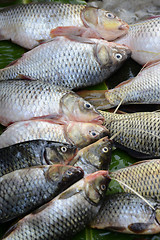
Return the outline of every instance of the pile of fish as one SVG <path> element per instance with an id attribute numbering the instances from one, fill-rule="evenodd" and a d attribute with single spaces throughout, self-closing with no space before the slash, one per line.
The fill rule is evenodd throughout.
<path id="1" fill-rule="evenodd" d="M 87 226 L 100 229 L 109 229 L 125 233 L 144 234 L 160 233 L 160 159 L 153 159 L 160 157 L 160 112 L 154 112 L 128 113 L 122 114 L 106 112 L 102 110 L 125 104 L 135 103 L 160 104 L 159 62 L 147 63 L 160 60 L 160 18 L 158 17 L 128 26 L 129 25 L 109 11 L 91 6 L 55 3 L 32 3 L 14 6 L 0 10 L 0 40 L 10 40 L 29 50 L 22 57 L 0 71 L 0 124 L 6 127 L 0 137 L 0 223 L 5 223 L 12 220 L 16 221 L 2 238 L 8 240 L 52 239 L 57 240 L 68 239 Z M 118 69 L 130 56 L 139 63 L 146 65 L 134 79 L 130 79 L 111 90 L 73 92 L 75 90 L 101 83 Z M 124 149 L 134 156 L 146 159 L 133 165 L 113 172 L 109 171 L 113 144 Z M 106 194 L 109 183 L 112 179 L 117 181 L 125 192 L 107 196 Z"/>

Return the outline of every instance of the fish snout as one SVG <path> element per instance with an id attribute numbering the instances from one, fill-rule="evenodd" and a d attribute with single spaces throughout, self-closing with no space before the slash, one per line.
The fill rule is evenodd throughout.
<path id="1" fill-rule="evenodd" d="M 100 115 L 98 116 L 91 121 L 93 123 L 95 123 L 101 125 L 104 123 L 104 117 Z"/>
<path id="2" fill-rule="evenodd" d="M 123 22 L 119 27 L 118 29 L 120 30 L 124 30 L 128 31 L 129 30 L 129 26 L 126 22 L 125 25 Z"/>

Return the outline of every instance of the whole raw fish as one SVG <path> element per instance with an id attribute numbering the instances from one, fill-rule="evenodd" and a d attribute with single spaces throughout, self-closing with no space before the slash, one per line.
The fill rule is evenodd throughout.
<path id="1" fill-rule="evenodd" d="M 78 92 L 80 96 L 82 96 L 92 104 L 98 109 L 107 109 L 123 104 L 160 104 L 160 77 L 159 79 L 160 73 L 160 61 L 150 65 L 142 70 L 137 76 L 121 83 L 114 88 L 109 90 L 92 90 L 88 91 L 86 90 Z"/>
<path id="2" fill-rule="evenodd" d="M 86 147 L 79 150 L 77 154 L 77 155 L 68 163 L 72 165 L 74 162 L 74 166 L 78 166 L 82 168 L 84 172 L 84 175 L 89 174 L 95 172 L 99 170 L 108 170 L 111 161 L 112 141 L 107 137 L 102 138 L 94 143 L 91 144 Z"/>
<path id="3" fill-rule="evenodd" d="M 156 60 L 160 60 L 160 43 L 159 45 L 160 39 L 160 18 L 158 15 L 157 17 L 143 21 L 133 24 L 129 25 L 129 29 L 128 34 L 121 38 L 116 41 L 118 43 L 127 45 L 132 51 L 132 53 L 131 57 L 140 64 L 146 64 L 147 62 L 151 62 Z"/>
<path id="4" fill-rule="evenodd" d="M 33 48 L 41 42 L 57 35 L 74 35 L 97 38 L 103 38 L 107 40 L 113 40 L 120 36 L 126 34 L 129 28 L 127 24 L 113 14 L 103 9 L 100 9 L 89 6 L 83 5 L 68 4 L 56 3 L 31 3 L 33 4 L 28 4 L 5 8 L 0 11 L 0 20 L 1 24 L 0 31 L 0 40 L 8 40 L 10 39 L 14 42 L 26 48 Z"/>
<path id="5" fill-rule="evenodd" d="M 137 234 L 154 234 L 160 232 L 160 221 L 159 223 L 160 216 L 160 212 L 156 202 L 149 198 L 147 200 L 155 209 L 155 210 L 150 207 L 147 203 L 136 195 L 132 194 L 120 193 L 122 194 L 116 194 L 106 197 L 105 201 L 102 207 L 94 220 L 91 224 L 91 228 L 106 229 L 124 233 Z"/>
<path id="6" fill-rule="evenodd" d="M 43 140 L 32 140 L 34 141 L 29 141 L 21 143 L 18 143 L 14 145 L 4 148 L 0 149 L 0 177 L 8 173 L 16 170 L 33 166 L 44 165 L 49 165 L 56 164 L 60 163 L 65 164 L 69 163 L 72 158 L 76 155 L 78 149 L 73 145 L 69 144 Z"/>
<path id="7" fill-rule="evenodd" d="M 83 169 L 74 167 L 57 164 L 59 165 L 52 165 L 54 166 L 47 165 L 28 168 L 17 170 L 8 174 L 7 174 L 0 178 L 0 203 L 1 207 L 0 216 L 0 223 L 2 223 L 23 215 L 51 200 L 57 195 L 77 181 L 83 177 Z"/>
<path id="8" fill-rule="evenodd" d="M 14 144 L 26 141 L 41 139 L 52 141 L 56 141 L 64 143 L 69 143 L 77 146 L 78 147 L 82 147 L 86 146 L 95 141 L 109 134 L 108 130 L 103 126 L 92 123 L 76 122 L 69 122 L 68 124 L 62 125 L 56 124 L 50 120 L 41 120 L 37 119 L 39 120 L 34 120 L 24 121 L 18 122 L 11 125 L 0 135 L 0 148 L 6 147 Z"/>
<path id="9" fill-rule="evenodd" d="M 47 82 L 38 81 L 22 80 L 12 80 L 10 81 L 0 81 L 0 123 L 6 126 L 11 123 L 18 121 L 28 120 L 35 118 L 52 118 L 56 121 L 65 122 L 71 121 L 88 122 L 94 122 L 98 124 L 103 124 L 104 118 L 100 114 L 92 105 L 68 89 L 59 86 L 55 86 Z"/>
<path id="10" fill-rule="evenodd" d="M 139 158 L 143 157 L 144 158 L 152 158 L 160 156 L 160 127 L 159 129 L 160 121 L 160 112 L 141 112 L 129 114 L 119 114 L 102 111 L 99 112 L 104 116 L 105 120 L 105 126 L 109 131 L 111 136 L 118 132 L 120 133 L 113 139 L 117 146 L 125 149 L 129 153 Z"/>
<path id="11" fill-rule="evenodd" d="M 42 240 L 55 239 L 53 240 L 71 239 L 71 237 L 84 228 L 97 214 L 102 204 L 105 194 L 107 188 L 110 181 L 107 171 L 100 171 L 89 175 L 83 179 L 79 181 L 66 190 L 51 201 L 40 208 L 36 210 L 19 221 L 14 225 L 11 228 L 3 239 L 12 239 L 16 240 L 23 239 L 27 240 L 31 239 L 35 240 L 44 239 Z"/>
<path id="12" fill-rule="evenodd" d="M 118 180 L 122 181 L 119 183 L 124 190 L 125 192 L 129 192 L 132 193 L 132 191 L 120 183 L 122 182 L 126 184 L 126 185 L 130 187 L 141 195 L 145 197 L 150 197 L 154 199 L 156 201 L 160 201 L 160 159 L 156 159 L 152 160 L 147 160 L 139 162 L 136 163 L 130 166 L 123 168 L 109 174 L 115 179 Z"/>
<path id="13" fill-rule="evenodd" d="M 58 37 L 50 41 L 37 47 L 26 53 L 19 59 L 15 61 L 9 66 L 5 68 L 0 70 L 0 79 L 2 80 L 27 78 L 37 80 L 48 81 L 53 84 L 62 86 L 74 89 L 78 88 L 97 84 L 101 82 L 106 78 L 110 76 L 114 71 L 118 69 L 121 65 L 131 54 L 131 52 L 128 47 L 119 44 L 108 42 L 104 40 L 92 39 L 76 38 L 71 40 L 67 37 Z"/>

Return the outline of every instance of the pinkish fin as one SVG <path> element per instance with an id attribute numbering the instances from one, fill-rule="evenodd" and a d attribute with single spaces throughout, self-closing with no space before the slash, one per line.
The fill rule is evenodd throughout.
<path id="1" fill-rule="evenodd" d="M 68 27 L 59 27 L 55 28 L 50 31 L 50 37 L 55 38 L 53 37 L 60 36 L 71 36 L 69 35 L 78 36 L 82 36 L 82 35 L 84 32 L 85 30 L 86 32 L 86 28 L 82 27 L 70 26 L 66 26 Z"/>
<path id="2" fill-rule="evenodd" d="M 27 80 L 36 80 L 34 79 L 33 79 L 28 76 L 26 76 L 22 74 L 18 74 L 16 77 L 16 79 Z"/>
<path id="3" fill-rule="evenodd" d="M 152 16 L 147 19 L 151 19 L 160 18 L 160 15 L 155 15 L 157 16 Z"/>
<path id="4" fill-rule="evenodd" d="M 64 119 L 66 118 L 62 116 L 64 115 L 58 114 L 51 114 L 53 115 L 48 115 L 37 117 L 32 118 L 31 120 L 46 120 L 52 123 L 54 123 L 58 124 L 63 125 L 67 123 L 67 119 Z"/>
<path id="5" fill-rule="evenodd" d="M 131 78 L 127 80 L 122 82 L 115 87 L 116 88 L 118 88 L 126 84 L 127 84 L 133 80 L 135 78 Z"/>
<path id="6" fill-rule="evenodd" d="M 155 60 L 155 61 L 148 62 L 145 64 L 140 72 L 153 66 L 155 66 L 159 64 L 160 64 L 160 58 L 159 60 Z"/>
<path id="7" fill-rule="evenodd" d="M 150 160 L 144 160 L 137 162 L 129 166 L 127 167 L 129 167 L 141 164 L 142 163 L 146 163 L 152 161 Z"/>
<path id="8" fill-rule="evenodd" d="M 15 65 L 17 63 L 18 59 L 17 59 L 13 61 L 6 66 L 7 67 L 9 67 Z"/>

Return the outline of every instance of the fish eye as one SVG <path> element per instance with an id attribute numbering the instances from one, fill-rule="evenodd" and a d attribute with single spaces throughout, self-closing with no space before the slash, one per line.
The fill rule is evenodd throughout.
<path id="1" fill-rule="evenodd" d="M 109 152 L 108 151 L 108 149 L 109 148 L 106 147 L 102 148 L 102 151 L 105 153 Z"/>
<path id="2" fill-rule="evenodd" d="M 67 147 L 63 147 L 65 146 L 61 147 L 61 151 L 64 153 L 67 152 Z"/>
<path id="3" fill-rule="evenodd" d="M 112 19 L 114 18 L 114 14 L 113 14 L 109 12 L 110 13 L 106 13 L 106 17 Z"/>
<path id="4" fill-rule="evenodd" d="M 73 173 L 69 170 L 65 173 L 67 173 L 67 175 L 71 176 Z"/>
<path id="5" fill-rule="evenodd" d="M 86 102 L 84 104 L 84 108 L 88 109 L 92 109 L 92 105 L 90 103 Z"/>
<path id="6" fill-rule="evenodd" d="M 100 186 L 100 187 L 103 192 L 106 188 L 106 187 L 104 184 Z"/>
<path id="7" fill-rule="evenodd" d="M 115 57 L 117 60 L 121 60 L 123 56 L 121 55 L 123 54 L 117 53 L 116 52 Z"/>
<path id="8" fill-rule="evenodd" d="M 95 131 L 91 131 L 89 132 L 92 137 L 96 137 L 97 136 L 97 132 Z"/>

